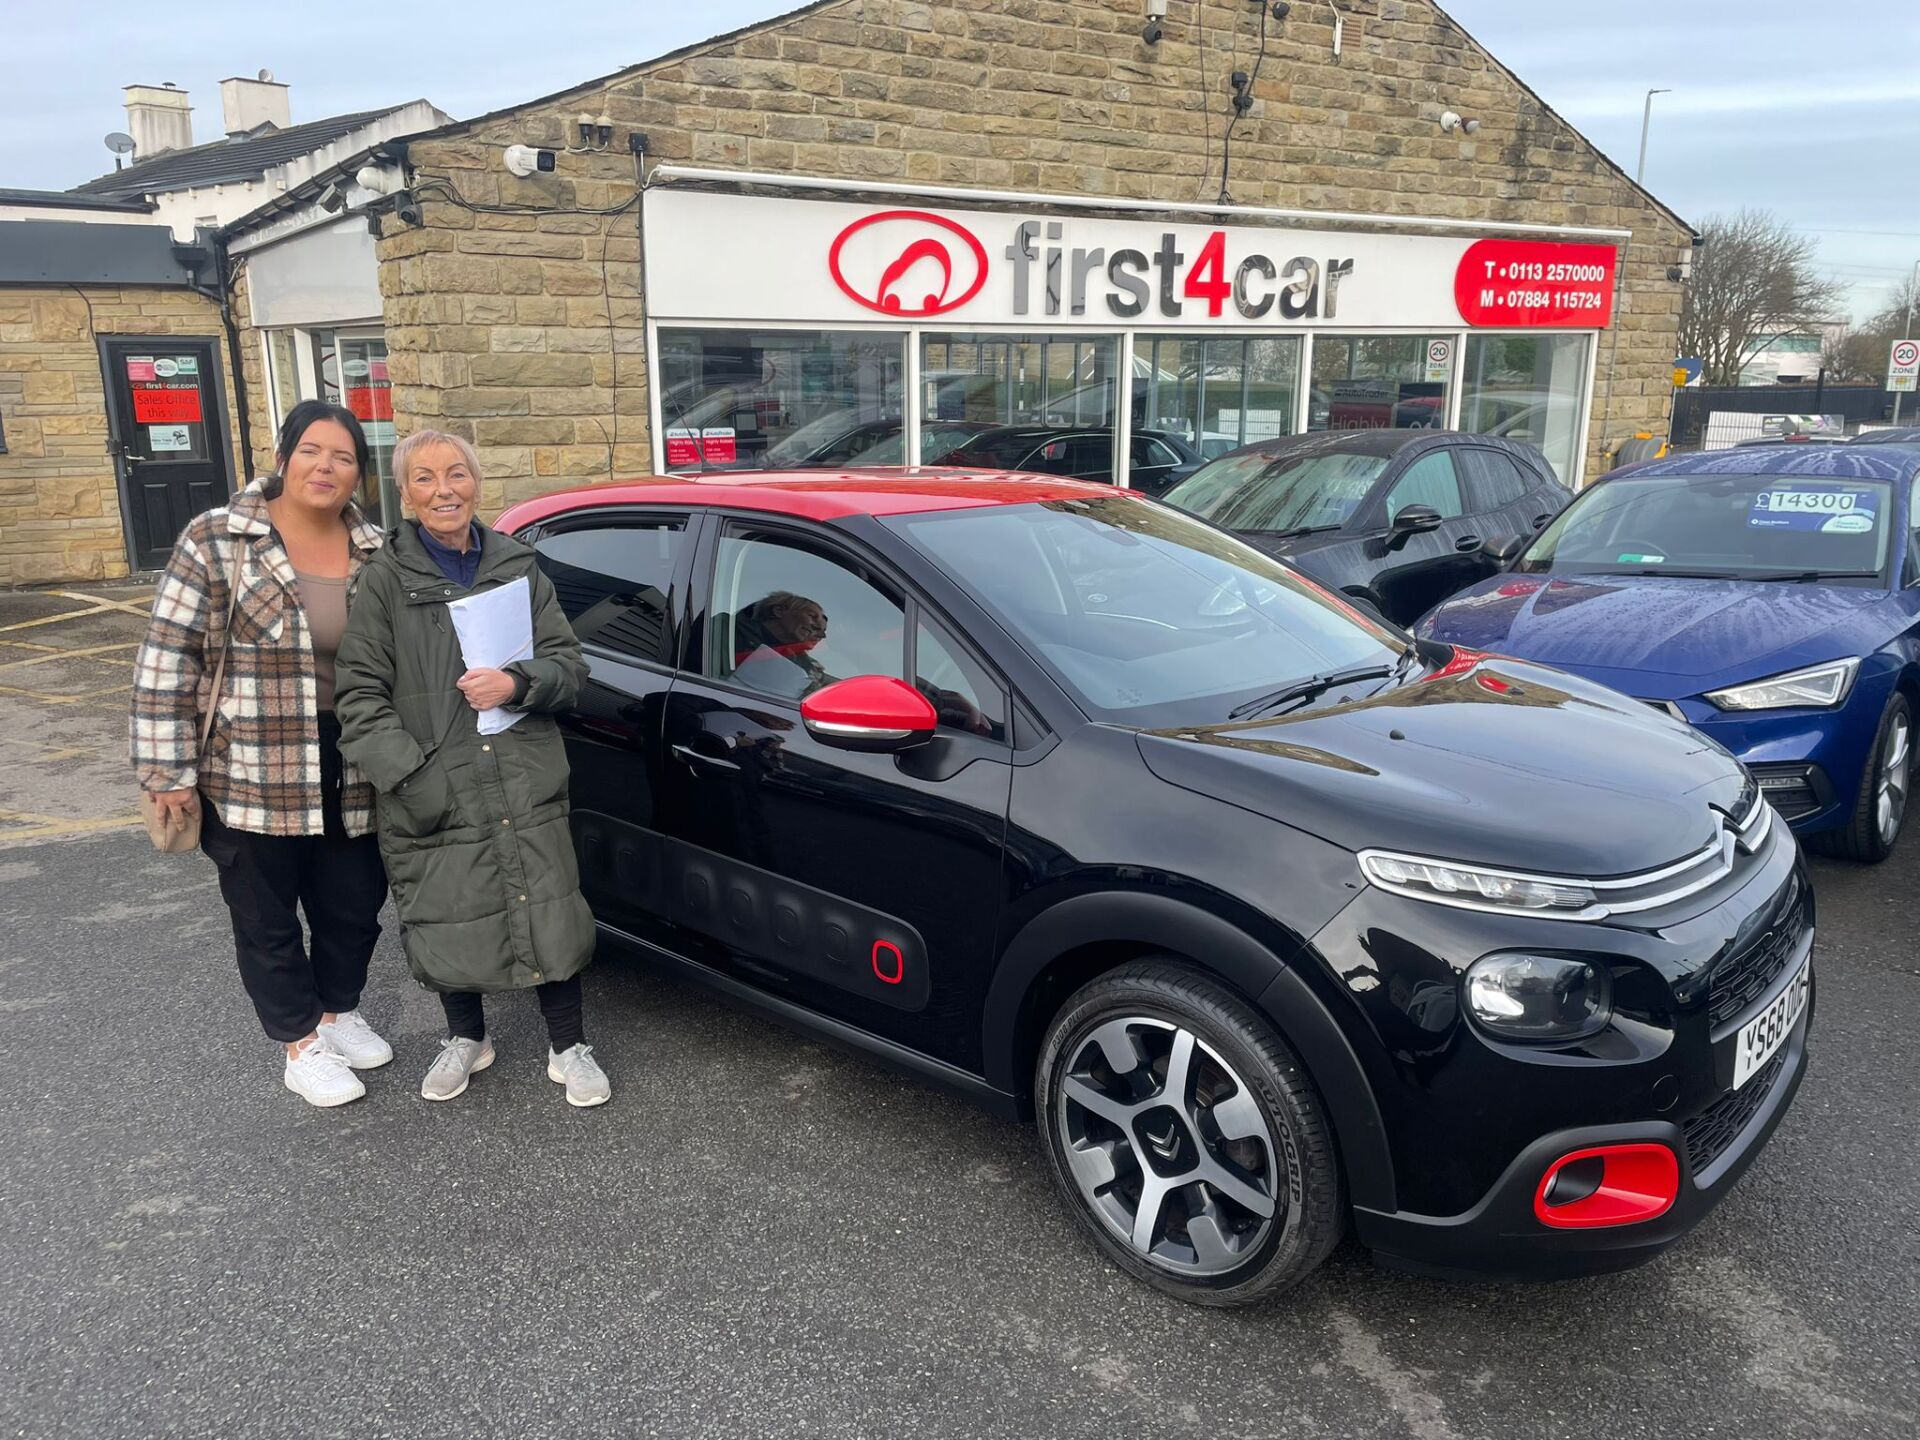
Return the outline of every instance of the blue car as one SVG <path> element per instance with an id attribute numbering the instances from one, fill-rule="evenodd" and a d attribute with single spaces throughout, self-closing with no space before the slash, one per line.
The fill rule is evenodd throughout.
<path id="1" fill-rule="evenodd" d="M 1776 808 L 1817 850 L 1865 862 L 1884 860 L 1898 838 L 1906 811 L 1914 717 L 1920 706 L 1920 554 L 1915 497 L 1920 445 L 1759 447 L 1671 458 L 1616 471 L 1584 492 L 1508 569 L 1437 606 L 1415 626 L 1419 636 L 1540 662 L 1604 683 L 1694 726 L 1747 764 Z"/>

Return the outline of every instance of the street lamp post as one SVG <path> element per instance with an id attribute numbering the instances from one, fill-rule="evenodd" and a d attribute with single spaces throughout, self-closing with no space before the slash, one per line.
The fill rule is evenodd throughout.
<path id="1" fill-rule="evenodd" d="M 1920 261 L 1916 261 L 1913 273 L 1909 283 L 1906 319 L 1902 336 L 1907 339 L 1913 338 L 1913 325 L 1916 291 L 1920 291 Z M 1902 405 L 1903 392 L 1895 391 L 1892 418 L 1892 425 L 1899 426 Z"/>
<path id="2" fill-rule="evenodd" d="M 1647 90 L 1643 110 L 1643 120 L 1638 159 L 1635 175 L 1636 184 L 1643 181 L 1648 142 L 1652 100 L 1655 95 L 1663 93 L 1671 93 L 1671 87 Z"/>
<path id="3" fill-rule="evenodd" d="M 1606 431 L 1612 431 L 1614 424 L 1612 405 L 1615 368 L 1621 323 L 1618 311 L 1618 290 L 1624 283 L 1627 255 L 1623 253 L 1616 283 L 1616 310 L 1609 339 L 1605 389 L 1606 397 L 1604 410 Z M 1652 100 L 1656 94 L 1671 93 L 1670 87 L 1647 90 L 1643 110 L 1643 122 L 1638 161 L 1634 177 L 1637 186 L 1643 182 Z M 1672 427 L 1672 410 L 1670 401 L 1669 435 Z M 1629 251 L 1632 243 L 1629 236 L 1627 247 Z"/>

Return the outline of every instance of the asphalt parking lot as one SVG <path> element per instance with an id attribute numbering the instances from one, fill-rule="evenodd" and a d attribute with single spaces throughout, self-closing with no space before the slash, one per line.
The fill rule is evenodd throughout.
<path id="1" fill-rule="evenodd" d="M 1818 1009 L 1810 1077 L 1773 1143 L 1726 1203 L 1667 1258 L 1628 1274 L 1544 1287 L 1445 1284 L 1380 1272 L 1351 1244 L 1306 1286 L 1264 1310 L 1223 1314 L 1190 1310 L 1123 1279 L 1080 1243 L 1052 1196 L 1028 1132 L 617 961 L 588 972 L 588 1027 L 616 1087 L 612 1105 L 576 1113 L 544 1077 L 544 1035 L 527 996 L 494 1007 L 499 1062 L 453 1104 L 425 1105 L 416 1087 L 440 1034 L 437 1003 L 409 981 L 393 939 L 384 939 L 364 1008 L 399 1052 L 358 1105 L 319 1113 L 287 1094 L 240 990 L 210 865 L 156 854 L 115 810 L 105 726 L 73 700 L 33 743 L 90 752 L 54 760 L 0 755 L 0 812 L 42 817 L 0 832 L 0 1130 L 6 1146 L 0 1173 L 0 1435 L 384 1436 L 606 1434 L 658 1436 L 1235 1436 L 1584 1437 L 1596 1434 L 1910 1436 L 1920 1424 L 1920 1125 L 1915 1122 L 1920 966 L 1910 934 L 1920 886 L 1920 838 L 1877 871 L 1819 865 Z"/>

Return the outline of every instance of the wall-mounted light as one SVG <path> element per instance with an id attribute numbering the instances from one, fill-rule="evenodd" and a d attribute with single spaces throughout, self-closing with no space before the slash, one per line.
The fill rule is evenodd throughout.
<path id="1" fill-rule="evenodd" d="M 1146 0 L 1146 11 L 1147 21 L 1141 32 L 1143 42 L 1150 45 L 1158 44 L 1164 36 L 1164 21 L 1168 7 L 1168 0 Z"/>
<path id="2" fill-rule="evenodd" d="M 610 146 L 613 136 L 613 123 L 609 114 L 604 112 L 597 117 L 595 124 L 597 144 L 601 147 Z"/>

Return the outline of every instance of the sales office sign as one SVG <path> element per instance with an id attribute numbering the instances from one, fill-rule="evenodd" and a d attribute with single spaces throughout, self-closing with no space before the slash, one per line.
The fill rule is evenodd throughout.
<path id="1" fill-rule="evenodd" d="M 667 188 L 649 195 L 645 223 L 650 308 L 656 320 L 747 320 L 765 324 L 893 321 L 945 330 L 977 324 L 1101 328 L 1526 328 L 1599 329 L 1610 324 L 1617 257 L 1613 246 L 1512 239 L 1475 239 L 1097 218 L 1059 213 L 875 207 Z"/>

